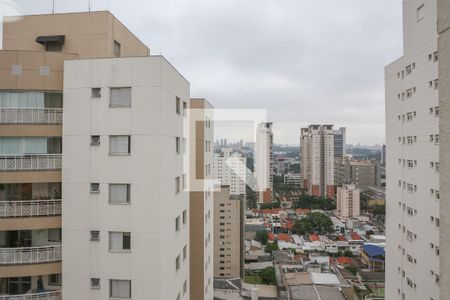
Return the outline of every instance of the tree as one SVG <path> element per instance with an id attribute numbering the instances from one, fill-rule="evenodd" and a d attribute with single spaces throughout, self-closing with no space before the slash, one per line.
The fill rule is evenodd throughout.
<path id="1" fill-rule="evenodd" d="M 294 224 L 294 229 L 297 233 L 304 234 L 315 233 L 320 234 L 324 234 L 334 232 L 334 228 L 333 223 L 330 218 L 326 215 L 322 213 L 318 212 L 314 212 L 312 213 L 308 213 L 303 219 L 297 220 Z"/>
<path id="2" fill-rule="evenodd" d="M 255 240 L 259 242 L 264 245 L 266 245 L 266 244 L 268 240 L 268 232 L 264 230 L 265 231 L 260 231 L 256 232 Z"/>
<path id="3" fill-rule="evenodd" d="M 276 241 L 272 243 L 268 243 L 265 248 L 265 252 L 269 253 L 273 253 L 272 252 L 279 249 L 278 246 L 277 242 Z"/>
<path id="4" fill-rule="evenodd" d="M 280 202 L 272 202 L 270 203 L 265 203 L 260 205 L 260 209 L 267 209 L 280 208 Z"/>
<path id="5" fill-rule="evenodd" d="M 336 204 L 334 200 L 333 199 L 318 197 L 303 194 L 299 198 L 294 204 L 294 207 L 297 208 L 320 209 L 323 210 L 332 210 L 336 209 Z"/>
<path id="6" fill-rule="evenodd" d="M 353 257 L 353 253 L 349 250 L 348 249 L 344 251 L 342 255 L 346 257 Z"/>
<path id="7" fill-rule="evenodd" d="M 267 267 L 261 271 L 260 276 L 263 282 L 268 285 L 272 285 L 276 284 L 276 280 L 275 271 L 273 267 Z"/>

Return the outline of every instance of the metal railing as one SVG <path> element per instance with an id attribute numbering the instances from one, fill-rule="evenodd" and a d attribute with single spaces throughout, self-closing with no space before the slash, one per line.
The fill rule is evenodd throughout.
<path id="1" fill-rule="evenodd" d="M 41 216 L 54 216 L 61 215 L 62 207 L 61 200 L 33 200 L 31 201 L 0 201 L 0 218 L 32 217 Z"/>
<path id="2" fill-rule="evenodd" d="M 35 293 L 16 295 L 0 295 L 0 300 L 60 300 L 62 299 L 62 295 L 61 291 L 51 291 L 47 292 L 39 293 Z"/>
<path id="3" fill-rule="evenodd" d="M 62 124 L 63 114 L 62 108 L 0 108 L 0 124 Z"/>
<path id="4" fill-rule="evenodd" d="M 11 155 L 0 155 L 0 171 L 23 171 L 46 170 L 61 170 L 62 164 L 62 154 L 37 154 L 35 155 L 23 155 L 19 156 Z"/>
<path id="5" fill-rule="evenodd" d="M 52 245 L 54 246 L 32 247 L 10 248 L 0 248 L 0 265 L 32 264 L 47 263 L 61 261 L 61 245 Z"/>

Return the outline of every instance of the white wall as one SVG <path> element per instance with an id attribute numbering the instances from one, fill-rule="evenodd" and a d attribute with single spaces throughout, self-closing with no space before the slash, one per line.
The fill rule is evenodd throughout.
<path id="1" fill-rule="evenodd" d="M 94 59 L 66 61 L 64 82 L 63 167 L 63 298 L 67 300 L 74 299 L 109 299 L 109 279 L 124 279 L 132 281 L 132 299 L 175 299 L 178 293 L 182 294 L 183 282 L 188 278 L 189 260 L 182 262 L 180 271 L 175 272 L 175 260 L 178 254 L 182 258 L 182 249 L 188 242 L 188 225 L 182 225 L 180 233 L 175 232 L 175 218 L 182 215 L 183 210 L 188 210 L 188 194 L 184 193 L 175 194 L 175 177 L 183 175 L 183 156 L 175 153 L 175 136 L 183 137 L 183 114 L 179 115 L 175 113 L 175 96 L 180 97 L 182 101 L 189 101 L 189 84 L 162 56 L 133 58 Z M 108 205 L 108 183 L 129 183 L 131 187 L 131 205 Z M 112 253 L 108 251 L 108 231 L 131 232 L 131 253 Z M 109 108 L 109 87 L 130 87 L 132 91 L 131 108 Z M 109 135 L 131 135 L 131 156 L 109 156 Z M 90 280 L 93 276 L 101 278 L 100 290 L 90 289 Z M 90 230 L 101 230 L 100 242 L 90 242 Z M 91 182 L 100 183 L 100 194 L 90 194 L 88 188 Z M 90 146 L 90 135 L 101 135 L 101 146 Z M 102 97 L 91 99 L 91 90 L 101 86 Z M 181 298 L 188 299 L 189 291 Z"/>

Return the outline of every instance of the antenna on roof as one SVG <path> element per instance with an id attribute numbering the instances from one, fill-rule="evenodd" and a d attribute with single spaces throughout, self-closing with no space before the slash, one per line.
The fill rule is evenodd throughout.
<path id="1" fill-rule="evenodd" d="M 52 0 L 52 14 L 56 13 L 55 12 L 55 0 Z"/>
<path id="2" fill-rule="evenodd" d="M 88 5 L 88 11 L 91 12 L 91 0 L 89 0 L 88 3 L 89 7 Z"/>

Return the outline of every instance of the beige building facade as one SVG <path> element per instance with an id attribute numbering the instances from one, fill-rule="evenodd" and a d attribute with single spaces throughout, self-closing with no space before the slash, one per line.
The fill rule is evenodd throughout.
<path id="1" fill-rule="evenodd" d="M 243 278 L 243 237 L 244 215 L 243 211 L 244 205 L 243 201 L 244 197 L 230 194 L 230 186 L 222 186 L 220 190 L 214 193 L 214 278 Z"/>
<path id="2" fill-rule="evenodd" d="M 355 218 L 360 215 L 360 190 L 354 185 L 346 185 L 337 188 L 337 196 L 336 194 L 337 202 L 336 215 L 342 219 Z"/>

